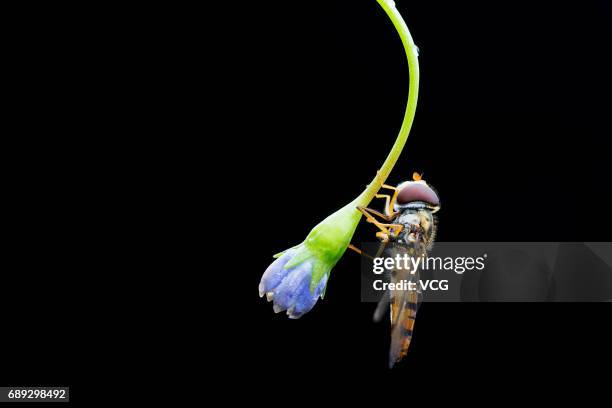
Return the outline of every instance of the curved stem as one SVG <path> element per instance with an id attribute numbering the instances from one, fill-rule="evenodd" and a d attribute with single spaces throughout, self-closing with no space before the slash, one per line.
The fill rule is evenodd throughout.
<path id="1" fill-rule="evenodd" d="M 382 166 L 376 176 L 361 195 L 355 200 L 357 205 L 367 206 L 386 180 L 398 159 L 407 139 L 415 116 L 418 94 L 419 77 L 418 50 L 412 38 L 407 26 L 392 0 L 376 0 L 380 5 L 389 17 L 396 29 L 400 37 L 406 53 L 408 63 L 409 75 L 409 92 L 407 104 L 402 124 L 396 140 L 391 150 Z"/>

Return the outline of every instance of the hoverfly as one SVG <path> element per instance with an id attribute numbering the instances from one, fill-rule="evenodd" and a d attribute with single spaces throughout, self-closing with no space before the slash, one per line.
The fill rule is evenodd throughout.
<path id="1" fill-rule="evenodd" d="M 415 172 L 412 181 L 401 182 L 397 187 L 386 185 L 381 187 L 393 191 L 392 196 L 385 194 L 377 194 L 376 198 L 385 198 L 384 214 L 370 208 L 358 207 L 358 210 L 364 214 L 367 222 L 374 224 L 379 230 L 375 236 L 382 242 L 376 257 L 383 253 L 385 257 L 407 254 L 412 257 L 425 256 L 432 247 L 435 238 L 437 221 L 434 215 L 440 208 L 439 197 L 435 190 L 427 184 L 420 174 Z M 390 307 L 391 333 L 391 341 L 389 357 L 390 368 L 406 355 L 410 344 L 421 293 L 416 290 L 392 290 L 384 294 L 375 311 L 374 320 L 379 321 L 383 315 L 388 303 Z M 419 278 L 418 270 L 394 269 L 390 274 L 390 283 L 406 281 L 418 284 Z M 351 245 L 351 249 L 362 252 Z"/>

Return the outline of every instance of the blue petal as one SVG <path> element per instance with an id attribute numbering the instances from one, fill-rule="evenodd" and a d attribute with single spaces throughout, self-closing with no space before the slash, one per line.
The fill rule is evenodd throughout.
<path id="1" fill-rule="evenodd" d="M 274 290 L 287 275 L 289 271 L 283 268 L 291 258 L 295 252 L 295 250 L 288 250 L 287 252 L 273 262 L 265 271 L 261 279 L 259 287 L 259 293 L 261 297 L 267 292 Z"/>
<path id="2" fill-rule="evenodd" d="M 326 273 L 322 278 L 313 292 L 310 291 L 310 286 L 309 284 L 307 290 L 302 291 L 297 298 L 295 304 L 295 308 L 289 316 L 290 318 L 295 319 L 300 318 L 304 314 L 308 312 L 313 308 L 321 294 L 322 294 L 327 282 L 328 277 Z M 310 280 L 308 282 L 310 285 Z"/>
<path id="3" fill-rule="evenodd" d="M 294 303 L 299 294 L 309 288 L 312 266 L 311 262 L 305 261 L 294 268 L 290 268 L 289 274 L 274 291 L 274 311 L 278 313 L 278 312 L 289 309 Z"/>

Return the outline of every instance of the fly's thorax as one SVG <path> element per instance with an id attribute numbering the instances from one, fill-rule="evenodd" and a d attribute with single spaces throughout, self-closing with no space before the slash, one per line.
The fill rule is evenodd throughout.
<path id="1" fill-rule="evenodd" d="M 435 220 L 432 210 L 425 205 L 405 208 L 400 212 L 395 221 L 404 227 L 397 240 L 399 243 L 413 244 L 417 243 L 422 245 L 426 248 L 432 244 L 435 233 Z"/>
<path id="2" fill-rule="evenodd" d="M 421 217 L 418 210 L 409 209 L 405 209 L 398 215 L 397 222 L 405 226 L 405 230 L 409 226 L 416 226 L 420 225 L 421 221 Z"/>

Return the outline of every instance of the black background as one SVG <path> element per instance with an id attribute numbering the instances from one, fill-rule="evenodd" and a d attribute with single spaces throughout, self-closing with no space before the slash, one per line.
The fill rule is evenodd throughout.
<path id="1" fill-rule="evenodd" d="M 7 12 L 7 83 L 15 88 L 5 113 L 8 120 L 5 154 L 7 218 L 15 224 L 4 250 L 8 258 L 0 302 L 4 313 L 2 385 L 72 385 L 75 400 L 89 387 L 101 399 L 98 386 L 125 377 L 134 383 L 147 374 L 162 379 L 206 373 L 212 360 L 221 359 L 225 372 L 250 379 L 291 381 L 302 373 L 353 374 L 365 379 L 387 373 L 388 325 L 371 323 L 374 305 L 360 303 L 359 257 L 348 252 L 333 270 L 325 299 L 299 321 L 287 320 L 256 294 L 259 279 L 275 253 L 301 242 L 316 223 L 354 198 L 374 176 L 392 144 L 401 123 L 408 87 L 406 60 L 398 36 L 374 0 L 341 1 L 222 2 L 219 10 L 149 3 L 137 6 L 80 7 L 50 5 Z M 420 49 L 421 83 L 416 119 L 406 147 L 388 182 L 399 183 L 418 170 L 440 192 L 439 235 L 439 241 L 609 241 L 609 125 L 611 5 L 607 2 L 420 2 L 403 0 L 397 3 Z M 438 367 L 448 376 L 474 370 L 482 374 L 518 367 L 532 373 L 573 364 L 583 368 L 609 368 L 609 304 L 423 304 L 408 357 L 390 373 L 416 373 Z M 374 229 L 361 224 L 353 241 L 372 241 Z M 222 340 L 219 347 L 207 346 L 209 339 Z M 202 200 L 214 208 L 205 212 Z M 227 325 L 212 323 L 219 316 Z M 213 305 L 201 306 L 212 296 Z"/>
<path id="2" fill-rule="evenodd" d="M 610 4 L 603 2 L 397 2 L 420 50 L 421 85 L 416 120 L 404 151 L 389 180 L 392 185 L 410 178 L 413 171 L 424 172 L 424 178 L 438 190 L 443 204 L 439 216 L 438 241 L 608 241 L 611 224 L 609 187 L 610 87 Z M 243 307 L 249 317 L 237 346 L 236 367 L 256 373 L 268 369 L 290 377 L 306 370 L 358 375 L 362 378 L 387 371 L 388 325 L 371 322 L 374 305 L 359 303 L 359 257 L 348 252 L 333 270 L 325 299 L 299 321 L 289 321 L 284 314 L 275 315 L 270 304 L 256 296 L 258 281 L 272 254 L 299 243 L 316 223 L 355 197 L 372 178 L 391 145 L 400 126 L 407 95 L 407 65 L 398 35 L 374 0 L 372 1 L 284 2 L 282 6 L 259 4 L 248 11 L 249 33 L 232 44 L 231 52 L 244 57 L 244 47 L 250 51 L 237 76 L 246 76 L 249 95 L 236 101 L 236 111 L 249 117 L 248 129 L 239 139 L 244 146 L 237 182 L 238 199 L 256 213 L 243 238 L 252 239 L 249 267 L 243 271 L 251 280 L 244 294 L 253 300 Z M 603 367 L 610 362 L 608 326 L 610 309 L 608 304 L 515 304 L 424 304 L 420 310 L 409 355 L 392 372 L 420 373 L 427 368 L 460 375 L 469 369 L 481 374 L 529 367 L 530 374 L 570 367 Z M 371 241 L 375 230 L 371 225 L 361 224 L 353 242 Z"/>

